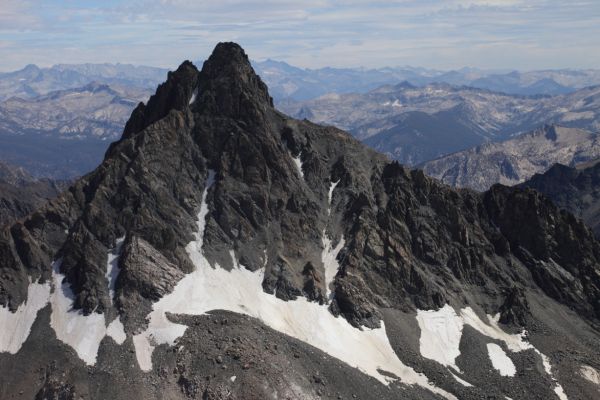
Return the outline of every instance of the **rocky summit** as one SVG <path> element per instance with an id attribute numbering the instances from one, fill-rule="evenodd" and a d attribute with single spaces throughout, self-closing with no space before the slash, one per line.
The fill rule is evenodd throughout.
<path id="1" fill-rule="evenodd" d="M 127 123 L 121 139 L 110 146 L 101 165 L 41 209 L 0 232 L 0 398 L 73 399 L 539 399 L 593 399 L 600 394 L 600 244 L 581 220 L 559 209 L 536 191 L 495 186 L 485 193 L 452 189 L 416 170 L 410 170 L 369 149 L 341 130 L 289 118 L 275 109 L 266 85 L 254 72 L 244 51 L 234 43 L 219 43 L 200 71 L 186 60 L 145 104 L 139 104 Z"/>

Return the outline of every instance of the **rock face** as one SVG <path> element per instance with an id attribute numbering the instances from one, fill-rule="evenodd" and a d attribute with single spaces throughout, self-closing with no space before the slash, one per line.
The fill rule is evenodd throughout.
<path id="1" fill-rule="evenodd" d="M 589 229 L 534 191 L 496 186 L 484 194 L 454 190 L 416 170 L 409 170 L 364 146 L 342 130 L 291 119 L 274 109 L 266 86 L 254 72 L 244 51 L 234 43 L 220 43 L 200 70 L 185 61 L 145 104 L 135 108 L 121 139 L 111 145 L 102 164 L 45 207 L 0 232 L 0 319 L 7 321 L 0 337 L 0 397 L 51 393 L 78 398 L 401 398 L 549 398 L 567 393 L 572 398 L 588 398 L 598 388 L 575 372 L 582 364 L 599 368 L 600 246 Z M 519 372 L 510 378 L 499 374 L 485 347 L 492 342 L 509 354 Z M 453 359 L 430 352 L 431 345 L 442 353 L 452 346 Z M 527 340 L 517 333 L 527 328 Z M 449 323 L 457 328 L 445 333 Z"/>
<path id="2" fill-rule="evenodd" d="M 46 179 L 36 180 L 27 173 L 23 169 L 0 163 L 0 226 L 4 226 L 26 216 L 42 206 L 50 199 L 57 197 L 60 192 L 66 188 L 67 182 L 53 181 Z"/>
<path id="3" fill-rule="evenodd" d="M 543 173 L 556 163 L 572 165 L 595 159 L 600 156 L 600 136 L 589 131 L 552 125 L 546 125 L 529 133 L 501 142 L 484 144 L 470 149 L 445 156 L 420 165 L 427 174 L 455 187 L 466 187 L 481 191 L 486 190 L 494 184 L 499 183 L 511 186 L 522 182 L 539 173 Z"/>
<path id="4" fill-rule="evenodd" d="M 543 174 L 537 174 L 519 186 L 532 188 L 542 193 L 552 200 L 559 207 L 582 219 L 594 232 L 596 236 L 600 238 L 600 164 L 597 159 L 581 164 L 574 168 L 559 164 L 556 164 Z"/>

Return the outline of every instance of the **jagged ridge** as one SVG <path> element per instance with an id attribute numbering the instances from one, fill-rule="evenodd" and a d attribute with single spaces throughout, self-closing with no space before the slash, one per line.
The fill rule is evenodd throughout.
<path id="1" fill-rule="evenodd" d="M 325 236 L 335 243 L 345 240 L 338 258 L 340 268 L 333 281 L 330 311 L 347 319 L 354 326 L 378 327 L 387 310 L 411 311 L 442 307 L 448 302 L 455 307 L 470 306 L 494 314 L 501 311 L 501 321 L 528 327 L 534 325 L 544 316 L 531 310 L 526 298 L 533 295 L 551 303 L 550 298 L 576 311 L 586 323 L 595 324 L 600 313 L 599 245 L 588 228 L 572 216 L 561 212 L 536 192 L 496 186 L 484 194 L 452 190 L 418 171 L 409 170 L 364 147 L 344 131 L 290 119 L 274 109 L 265 84 L 253 72 L 244 51 L 234 43 L 221 43 L 199 72 L 189 61 L 182 64 L 157 91 L 146 105 L 139 105 L 126 126 L 122 139 L 111 146 L 102 164 L 47 207 L 0 233 L 0 303 L 14 310 L 26 300 L 29 281 L 50 280 L 52 260 L 61 259 L 60 269 L 74 292 L 74 306 L 86 314 L 105 313 L 108 321 L 119 316 L 129 337 L 144 329 L 153 303 L 173 290 L 174 285 L 194 268 L 184 248 L 194 239 L 196 218 L 209 169 L 216 171 L 215 184 L 206 197 L 211 206 L 206 219 L 203 252 L 210 264 L 229 270 L 234 267 L 230 252 L 251 272 L 264 268 L 263 290 L 285 301 L 304 296 L 313 302 L 326 303 L 326 281 L 322 256 Z M 113 304 L 106 276 L 107 257 L 120 237 L 124 237 Z M 330 187 L 337 182 L 329 205 Z"/>

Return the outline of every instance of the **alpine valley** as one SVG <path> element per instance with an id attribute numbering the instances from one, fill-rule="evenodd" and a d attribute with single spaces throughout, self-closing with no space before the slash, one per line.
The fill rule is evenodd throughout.
<path id="1" fill-rule="evenodd" d="M 0 399 L 75 399 L 595 399 L 600 395 L 600 246 L 591 229 L 533 189 L 495 185 L 483 193 L 451 187 L 373 151 L 343 130 L 289 117 L 275 109 L 267 87 L 255 72 L 241 46 L 220 42 L 200 70 L 188 60 L 168 76 L 148 101 L 135 107 L 119 140 L 110 145 L 101 164 L 44 206 L 0 231 Z M 393 110 L 393 94 L 380 94 L 388 99 Z"/>

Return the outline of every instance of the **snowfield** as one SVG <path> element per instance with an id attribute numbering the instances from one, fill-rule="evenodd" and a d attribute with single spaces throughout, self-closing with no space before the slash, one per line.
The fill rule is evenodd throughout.
<path id="1" fill-rule="evenodd" d="M 65 276 L 59 272 L 61 261 L 56 261 L 53 266 L 53 274 L 52 274 L 54 290 L 50 297 L 50 303 L 52 307 L 51 319 L 50 323 L 55 332 L 58 339 L 73 348 L 77 354 L 86 364 L 91 365 L 95 364 L 100 343 L 106 335 L 106 328 L 104 314 L 92 313 L 89 315 L 84 315 L 82 310 L 77 310 L 73 309 L 74 297 L 70 284 L 65 280 Z"/>
<path id="2" fill-rule="evenodd" d="M 545 371 L 555 384 L 554 390 L 560 400 L 567 400 L 563 388 L 553 376 L 549 358 L 538 350 L 531 344 L 525 340 L 525 332 L 518 334 L 508 334 L 499 325 L 499 314 L 493 317 L 487 314 L 487 323 L 481 320 L 474 310 L 469 307 L 462 308 L 458 315 L 451 306 L 446 305 L 438 310 L 417 310 L 417 321 L 421 330 L 420 341 L 420 351 L 422 356 L 436 361 L 445 366 L 449 366 L 459 371 L 454 360 L 460 355 L 460 341 L 464 325 L 469 325 L 483 335 L 496 340 L 504 342 L 509 350 L 513 352 L 518 352 L 530 349 L 534 350 L 541 357 Z M 488 355 L 494 367 L 502 376 L 514 376 L 516 372 L 516 367 L 498 344 L 487 344 Z M 460 382 L 460 378 L 453 376 Z"/>
<path id="3" fill-rule="evenodd" d="M 494 368 L 499 371 L 500 375 L 505 376 L 514 376 L 516 373 L 516 368 L 514 364 L 510 358 L 506 354 L 502 348 L 496 344 L 492 343 L 487 344 L 488 355 L 491 361 Z"/>
<path id="4" fill-rule="evenodd" d="M 303 166 L 301 159 L 301 153 L 299 153 L 298 156 L 294 157 L 292 155 L 292 158 L 296 167 L 301 178 L 304 179 Z"/>
<path id="5" fill-rule="evenodd" d="M 234 267 L 230 272 L 217 265 L 214 269 L 203 256 L 202 249 L 204 230 L 208 208 L 206 196 L 214 180 L 215 173 L 211 172 L 203 195 L 198 220 L 198 232 L 195 240 L 188 244 L 186 249 L 197 270 L 187 275 L 177 284 L 173 291 L 154 304 L 147 330 L 133 337 L 140 368 L 147 371 L 152 369 L 152 353 L 155 346 L 166 343 L 172 345 L 185 333 L 187 326 L 170 322 L 166 313 L 200 315 L 213 310 L 225 310 L 248 315 L 259 319 L 271 328 L 303 341 L 360 370 L 387 385 L 394 380 L 379 371 L 386 371 L 398 377 L 403 383 L 419 385 L 448 399 L 455 399 L 455 397 L 430 383 L 425 375 L 416 372 L 398 359 L 387 338 L 385 328 L 360 330 L 353 327 L 343 318 L 337 318 L 330 313 L 326 305 L 320 305 L 303 298 L 293 301 L 284 301 L 262 291 L 264 270 L 250 271 L 238 263 L 235 253 L 231 252 Z"/>
<path id="6" fill-rule="evenodd" d="M 185 248 L 196 269 L 178 282 L 171 293 L 157 301 L 148 317 L 149 324 L 146 330 L 132 337 L 139 366 L 144 371 L 153 370 L 152 355 L 155 347 L 161 344 L 175 345 L 178 339 L 184 335 L 188 326 L 169 321 L 168 314 L 202 315 L 215 310 L 224 310 L 247 315 L 258 319 L 271 328 L 309 344 L 376 379 L 386 385 L 398 380 L 404 384 L 420 386 L 450 400 L 456 397 L 431 383 L 425 375 L 404 364 L 397 356 L 389 341 L 383 320 L 379 329 L 356 329 L 341 317 L 336 317 L 328 310 L 328 304 L 321 305 L 301 297 L 294 301 L 284 301 L 263 291 L 264 267 L 254 272 L 241 265 L 234 250 L 230 250 L 233 267 L 231 271 L 209 264 L 203 253 L 204 230 L 209 210 L 207 196 L 215 180 L 215 172 L 209 171 L 197 221 L 198 230 Z M 109 335 L 118 345 L 124 343 L 127 338 L 122 322 L 118 316 L 108 324 L 105 314 L 92 313 L 85 316 L 81 310 L 73 310 L 74 294 L 60 269 L 61 259 L 52 264 L 52 284 L 29 283 L 28 300 L 13 313 L 5 307 L 0 307 L 0 352 L 17 353 L 28 336 L 39 311 L 49 302 L 51 306 L 50 324 L 59 340 L 71 347 L 86 364 L 94 366 L 102 339 Z M 553 376 L 550 360 L 525 339 L 526 331 L 519 334 L 506 333 L 499 325 L 499 314 L 484 321 L 468 306 L 457 311 L 448 304 L 438 310 L 417 310 L 416 321 L 420 329 L 419 347 L 421 355 L 449 368 L 456 381 L 465 386 L 473 386 L 456 374 L 462 374 L 455 361 L 460 355 L 460 345 L 464 326 L 468 325 L 486 337 L 503 343 L 510 352 L 533 350 L 541 357 L 545 371 L 554 383 L 554 391 L 561 400 L 567 399 L 563 389 Z M 339 268 L 337 257 L 344 245 L 343 236 L 334 249 L 324 229 L 322 237 L 323 251 L 321 257 L 324 264 L 328 298 L 332 297 L 328 286 L 333 282 Z M 517 371 L 514 364 L 498 343 L 487 343 L 487 352 L 492 365 L 501 376 L 514 377 Z M 115 283 L 119 273 L 118 261 L 125 238 L 119 238 L 114 249 L 109 250 L 106 273 L 110 297 L 114 297 Z M 590 366 L 582 366 L 580 374 L 592 383 L 600 383 L 600 374 Z M 328 214 L 330 214 L 333 195 L 338 182 L 332 182 L 328 194 Z"/>
<path id="7" fill-rule="evenodd" d="M 19 306 L 14 314 L 6 307 L 0 306 L 0 352 L 7 352 L 13 354 L 17 353 L 30 334 L 31 328 L 37 316 L 38 311 L 42 309 L 47 304 L 50 291 L 50 284 L 30 283 L 28 287 L 27 301 Z"/>
<path id="8" fill-rule="evenodd" d="M 463 321 L 448 304 L 437 311 L 433 310 L 424 311 L 418 309 L 417 316 L 417 321 L 421 330 L 420 343 L 420 352 L 423 357 L 434 360 L 445 366 L 449 366 L 460 372 L 459 368 L 455 365 L 455 360 L 460 354 L 459 346 L 463 328 Z"/>

